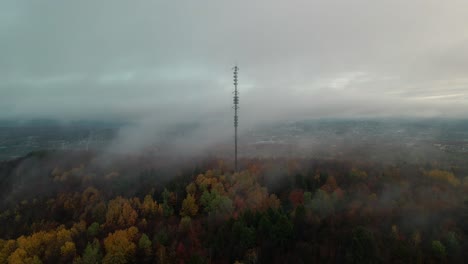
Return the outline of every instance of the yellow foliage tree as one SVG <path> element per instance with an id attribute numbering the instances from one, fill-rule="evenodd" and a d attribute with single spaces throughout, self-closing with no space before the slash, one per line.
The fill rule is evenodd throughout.
<path id="1" fill-rule="evenodd" d="M 110 227 L 119 228 L 126 228 L 135 225 L 138 217 L 137 213 L 130 204 L 128 200 L 123 198 L 119 196 L 119 197 L 110 201 L 108 207 L 106 215 L 106 225 Z"/>
<path id="2" fill-rule="evenodd" d="M 23 264 L 27 263 L 36 264 L 42 263 L 39 258 L 38 256 L 29 256 L 27 252 L 23 249 L 21 248 L 17 248 L 8 258 L 8 263 L 11 264 Z"/>
<path id="3" fill-rule="evenodd" d="M 106 252 L 106 254 L 103 260 L 103 263 L 115 264 L 124 263 L 129 263 L 133 260 L 136 250 L 136 245 L 134 242 L 138 233 L 138 229 L 135 227 L 131 227 L 124 230 L 118 230 L 114 233 L 110 233 L 104 240 L 104 245 Z"/>
<path id="4" fill-rule="evenodd" d="M 17 248 L 17 244 L 15 240 L 9 240 L 7 241 L 3 241 L 1 246 L 0 247 L 0 263 L 7 263 L 8 258 L 16 249 Z"/>
<path id="5" fill-rule="evenodd" d="M 76 254 L 76 250 L 75 243 L 68 241 L 60 248 L 62 258 L 64 261 L 65 262 L 71 262 L 74 258 Z"/>
<path id="6" fill-rule="evenodd" d="M 88 187 L 83 191 L 81 199 L 81 203 L 86 205 L 89 204 L 94 204 L 100 201 L 100 193 L 96 188 L 92 187 Z"/>
<path id="7" fill-rule="evenodd" d="M 29 236 L 21 236 L 14 243 L 9 240 L 2 250 L 0 256 L 2 261 L 1 263 L 6 263 L 5 257 L 7 257 L 9 263 L 43 263 L 41 262 L 52 263 L 59 261 L 60 255 L 62 255 L 62 262 L 71 262 L 76 253 L 75 244 L 73 243 L 72 236 L 72 231 L 67 229 L 63 225 L 54 230 L 36 232 Z M 6 255 L 7 251 L 12 253 L 7 256 Z"/>
<path id="8" fill-rule="evenodd" d="M 281 204 L 280 200 L 278 198 L 275 194 L 271 194 L 265 201 L 263 210 L 267 210 L 269 208 L 276 209 L 280 208 Z"/>
<path id="9" fill-rule="evenodd" d="M 461 183 L 459 179 L 455 177 L 456 176 L 452 173 L 447 171 L 439 170 L 431 170 L 427 175 L 431 178 L 445 182 L 446 182 L 453 186 L 453 187 L 457 187 L 460 186 Z"/>
<path id="10" fill-rule="evenodd" d="M 186 186 L 186 192 L 191 195 L 195 195 L 197 190 L 197 187 L 195 183 L 193 182 L 190 183 L 190 184 Z"/>
<path id="11" fill-rule="evenodd" d="M 358 168 L 353 168 L 350 173 L 352 178 L 358 180 L 363 180 L 367 179 L 368 175 L 367 172 L 366 172 L 362 170 L 356 169 Z"/>
<path id="12" fill-rule="evenodd" d="M 197 213 L 199 208 L 194 197 L 190 194 L 187 194 L 187 197 L 183 200 L 182 207 L 180 213 L 181 216 L 195 216 Z"/>
<path id="13" fill-rule="evenodd" d="M 158 205 L 156 201 L 154 201 L 151 195 L 146 195 L 141 206 L 141 210 L 144 216 L 148 218 L 156 217 L 158 209 Z"/>

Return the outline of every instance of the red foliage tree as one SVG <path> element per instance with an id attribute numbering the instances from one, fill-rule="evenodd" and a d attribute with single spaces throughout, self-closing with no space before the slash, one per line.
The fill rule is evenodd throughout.
<path id="1" fill-rule="evenodd" d="M 289 199 L 294 208 L 295 208 L 299 205 L 304 203 L 304 191 L 301 189 L 297 189 L 290 192 Z"/>

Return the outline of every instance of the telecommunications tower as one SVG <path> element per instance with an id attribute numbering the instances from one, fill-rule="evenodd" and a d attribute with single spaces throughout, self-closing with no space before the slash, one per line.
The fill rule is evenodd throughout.
<path id="1" fill-rule="evenodd" d="M 234 106 L 233 104 L 234 114 L 234 124 L 235 136 L 234 134 L 235 140 L 235 150 L 234 155 L 235 153 L 234 160 L 235 158 L 234 163 L 235 172 L 239 171 L 238 170 L 237 146 L 237 141 L 238 141 L 237 137 L 238 117 L 238 113 L 239 105 L 238 107 L 239 101 L 239 93 L 237 89 L 238 81 L 238 73 L 239 67 L 238 69 L 237 65 L 233 68 L 234 72 L 233 74 L 234 88 L 234 93 L 233 91 L 234 96 L 233 100 Z"/>

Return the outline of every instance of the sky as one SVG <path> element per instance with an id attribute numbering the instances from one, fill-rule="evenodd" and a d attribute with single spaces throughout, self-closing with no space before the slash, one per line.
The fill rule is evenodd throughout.
<path id="1" fill-rule="evenodd" d="M 104 119 L 136 120 L 143 123 L 156 122 L 160 124 L 200 120 L 232 122 L 232 66 L 239 65 L 240 115 L 241 124 L 254 124 L 266 121 L 336 117 L 468 117 L 468 0 L 404 0 L 379 1 L 371 0 L 295 0 L 287 1 L 267 0 L 245 1 L 199 0 L 159 1 L 153 0 L 127 1 L 113 0 L 47 1 L 1 0 L 0 5 L 0 118 L 54 118 L 63 120 Z"/>

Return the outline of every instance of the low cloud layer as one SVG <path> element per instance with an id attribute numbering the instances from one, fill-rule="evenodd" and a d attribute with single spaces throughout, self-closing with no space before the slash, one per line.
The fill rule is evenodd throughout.
<path id="1" fill-rule="evenodd" d="M 231 116 L 232 67 L 236 62 L 240 65 L 241 119 L 244 124 L 255 124 L 262 121 L 324 117 L 379 117 L 384 116 L 465 117 L 468 112 L 468 30 L 467 1 L 407 0 L 384 1 L 361 0 L 349 1 L 273 1 L 269 0 L 253 1 L 29 1 L 7 0 L 0 3 L 0 118 L 114 119 L 135 120 L 144 124 L 149 120 L 162 124 L 204 120 L 219 124 Z"/>

